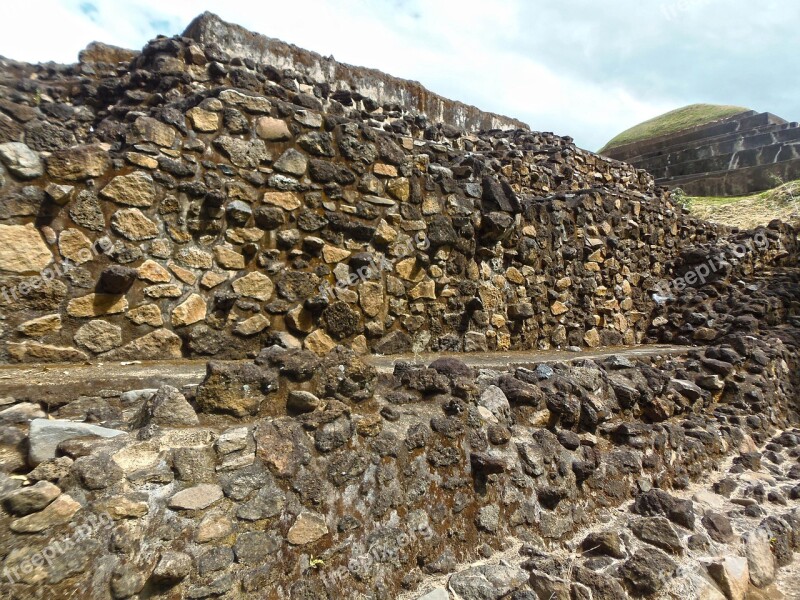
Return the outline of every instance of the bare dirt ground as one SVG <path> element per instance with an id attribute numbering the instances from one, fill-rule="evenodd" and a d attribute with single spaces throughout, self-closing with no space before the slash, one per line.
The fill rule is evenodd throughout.
<path id="1" fill-rule="evenodd" d="M 17 400 L 43 401 L 56 405 L 80 395 L 104 396 L 106 392 L 122 392 L 134 389 L 153 388 L 166 384 L 178 387 L 202 382 L 206 371 L 207 360 L 200 359 L 162 361 L 133 361 L 106 363 L 0 365 L 0 397 L 12 396 Z M 597 359 L 616 355 L 631 358 L 642 356 L 682 354 L 690 349 L 684 346 L 653 345 L 612 348 L 580 352 L 558 351 L 529 351 L 498 353 L 432 353 L 366 357 L 367 361 L 383 373 L 390 373 L 398 361 L 413 361 L 427 364 L 440 357 L 456 357 L 477 368 L 499 368 L 584 359 Z"/>
<path id="2" fill-rule="evenodd" d="M 699 218 L 734 227 L 749 229 L 759 226 L 765 226 L 771 221 L 776 219 L 795 224 L 800 222 L 800 182 L 792 182 L 772 190 L 748 196 L 723 198 L 688 197 L 687 202 L 691 214 Z"/>
<path id="3" fill-rule="evenodd" d="M 380 372 L 391 372 L 397 362 L 410 361 L 422 364 L 427 364 L 439 358 L 447 357 L 458 358 L 474 368 L 498 368 L 521 367 L 542 363 L 565 362 L 583 359 L 600 359 L 615 356 L 630 358 L 663 355 L 675 355 L 687 353 L 691 349 L 686 346 L 660 345 L 608 347 L 598 350 L 586 350 L 575 352 L 562 350 L 473 353 L 468 354 L 455 352 L 411 354 L 384 356 L 372 356 L 367 359 Z"/>

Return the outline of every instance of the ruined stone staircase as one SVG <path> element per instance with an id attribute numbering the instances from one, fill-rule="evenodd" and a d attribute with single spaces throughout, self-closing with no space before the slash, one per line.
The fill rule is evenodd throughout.
<path id="1" fill-rule="evenodd" d="M 771 188 L 781 181 L 788 181 L 800 177 L 800 128 L 797 123 L 787 121 L 770 113 L 746 112 L 679 132 L 619 146 L 604 152 L 610 157 L 628 162 L 653 174 L 658 184 L 674 188 L 679 187 L 690 195 L 705 196 L 734 196 Z"/>

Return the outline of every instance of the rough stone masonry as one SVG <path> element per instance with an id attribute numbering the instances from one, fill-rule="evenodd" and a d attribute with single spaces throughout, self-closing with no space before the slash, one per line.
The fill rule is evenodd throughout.
<path id="1" fill-rule="evenodd" d="M 181 36 L 156 38 L 139 53 L 92 43 L 74 66 L 0 61 L 0 337 L 4 362 L 47 363 L 130 361 L 209 357 L 205 380 L 198 386 L 82 390 L 67 398 L 0 397 L 0 593 L 7 598 L 331 598 L 487 600 L 673 598 L 778 598 L 794 585 L 800 483 L 798 414 L 800 297 L 797 232 L 783 222 L 745 233 L 690 218 L 645 171 L 578 149 L 569 138 L 529 131 L 515 121 L 431 95 L 417 84 L 338 63 L 248 32 L 205 13 Z M 507 369 L 474 369 L 460 359 L 397 360 L 393 373 L 378 375 L 366 355 L 440 351 L 472 352 L 633 345 L 658 342 L 694 347 L 686 352 L 643 358 L 576 359 Z M 714 275 L 666 299 L 652 293 L 712 260 Z"/>
<path id="2" fill-rule="evenodd" d="M 28 362 L 173 358 L 183 356 L 245 357 L 274 342 L 325 352 L 341 341 L 358 351 L 386 354 L 416 350 L 491 350 L 634 344 L 647 341 L 652 287 L 667 276 L 663 268 L 685 244 L 714 241 L 723 233 L 719 227 L 691 219 L 658 190 L 647 173 L 578 149 L 566 138 L 520 130 L 468 132 L 397 103 L 378 103 L 366 94 L 248 58 L 253 51 L 231 42 L 216 30 L 225 25 L 207 14 L 186 30 L 195 37 L 158 38 L 138 53 L 94 45 L 82 53 L 79 65 L 24 65 L 4 60 L 0 139 L 2 211 L 0 226 L 0 300 L 5 316 L 0 349 L 6 360 Z M 767 254 L 747 257 L 757 265 L 783 252 L 778 239 Z M 349 278 L 368 264 L 389 265 L 366 277 Z"/>

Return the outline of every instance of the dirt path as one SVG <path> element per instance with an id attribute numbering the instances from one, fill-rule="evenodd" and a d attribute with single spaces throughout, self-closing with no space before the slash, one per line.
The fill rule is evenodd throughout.
<path id="1" fill-rule="evenodd" d="M 411 361 L 427 364 L 438 358 L 447 357 L 459 358 L 473 368 L 505 368 L 543 363 L 564 362 L 585 359 L 601 359 L 616 355 L 621 357 L 632 358 L 659 355 L 677 355 L 687 353 L 692 348 L 685 346 L 658 345 L 647 345 L 643 346 L 625 346 L 573 352 L 563 350 L 474 353 L 469 354 L 454 352 L 392 355 L 388 356 L 370 356 L 367 361 L 381 372 L 391 372 L 398 361 Z"/>
<path id="2" fill-rule="evenodd" d="M 78 395 L 104 395 L 105 391 L 120 391 L 157 387 L 164 384 L 180 387 L 184 385 L 201 383 L 205 374 L 207 359 L 188 359 L 164 361 L 136 361 L 105 363 L 0 365 L 0 398 L 10 396 L 18 400 L 44 401 L 54 405 L 75 399 Z M 663 354 L 679 354 L 687 352 L 690 348 L 683 346 L 654 345 L 649 346 L 621 347 L 579 352 L 557 351 L 527 351 L 496 353 L 432 353 L 413 355 L 370 356 L 366 360 L 381 372 L 391 372 L 398 361 L 411 361 L 427 363 L 444 356 L 456 357 L 477 368 L 506 368 L 510 366 L 522 366 L 545 362 L 571 361 L 581 359 L 594 359 L 617 355 L 630 358 Z"/>

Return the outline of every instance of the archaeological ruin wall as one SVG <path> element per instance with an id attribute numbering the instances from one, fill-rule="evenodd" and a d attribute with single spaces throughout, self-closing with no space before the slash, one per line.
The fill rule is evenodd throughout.
<path id="1" fill-rule="evenodd" d="M 341 342 L 363 353 L 538 349 L 642 343 L 647 340 L 653 287 L 682 245 L 714 241 L 721 228 L 689 218 L 662 193 L 646 173 L 579 149 L 567 138 L 521 130 L 471 133 L 464 129 L 512 124 L 482 113 L 477 117 L 455 102 L 435 110 L 408 95 L 371 97 L 335 89 L 315 76 L 360 85 L 338 67 L 323 74 L 306 59 L 310 56 L 205 16 L 192 23 L 185 36 L 154 39 L 139 54 L 97 44 L 84 51 L 77 66 L 25 65 L 5 60 L 0 117 L 1 211 L 0 252 L 3 358 L 8 361 L 43 362 L 177 358 L 183 356 L 245 357 L 273 343 L 325 353 Z M 747 261 L 769 262 L 783 250 L 780 238 L 765 253 L 748 253 Z"/>
<path id="2" fill-rule="evenodd" d="M 800 546 L 800 429 L 800 293 L 798 231 L 778 221 L 750 232 L 692 219 L 646 171 L 577 148 L 569 138 L 530 131 L 513 121 L 437 97 L 417 85 L 333 61 L 241 29 L 206 13 L 181 36 L 156 38 L 138 52 L 92 43 L 76 65 L 28 65 L 0 58 L 0 357 L 3 367 L 0 395 L 0 597 L 143 598 L 494 600 L 775 597 Z M 512 365 L 505 350 L 575 350 L 520 354 Z M 426 350 L 451 354 L 426 362 L 413 354 Z"/>

